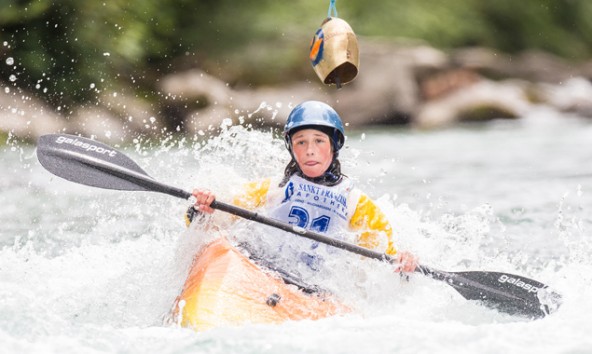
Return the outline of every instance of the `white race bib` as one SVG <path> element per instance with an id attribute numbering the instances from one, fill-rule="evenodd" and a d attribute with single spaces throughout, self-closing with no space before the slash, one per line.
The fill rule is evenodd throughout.
<path id="1" fill-rule="evenodd" d="M 274 219 L 312 231 L 325 234 L 331 237 L 351 242 L 355 241 L 347 238 L 353 234 L 348 232 L 350 220 L 357 206 L 360 194 L 358 190 L 353 188 L 353 183 L 344 176 L 340 184 L 333 186 L 325 186 L 311 182 L 294 174 L 285 185 L 270 192 L 266 203 L 268 215 Z M 303 239 L 297 240 L 293 239 L 281 247 L 283 253 L 287 252 L 286 256 L 295 257 L 309 266 L 312 270 L 319 270 L 322 262 L 322 257 L 318 255 L 319 242 Z M 326 246 L 326 252 L 333 253 L 336 249 L 331 246 Z"/>
<path id="2" fill-rule="evenodd" d="M 283 188 L 283 193 L 277 193 L 270 197 L 274 199 L 269 201 L 267 205 L 270 206 L 269 215 L 275 219 L 312 231 L 328 234 L 332 236 L 343 233 L 348 227 L 351 216 L 348 207 L 348 197 L 353 185 L 349 179 L 344 178 L 342 182 L 334 186 L 325 186 L 308 181 L 301 177 L 293 175 Z"/>

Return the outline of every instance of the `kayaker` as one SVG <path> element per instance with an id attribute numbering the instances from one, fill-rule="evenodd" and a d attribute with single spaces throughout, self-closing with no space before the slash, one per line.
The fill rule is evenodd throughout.
<path id="1" fill-rule="evenodd" d="M 380 209 L 367 195 L 353 186 L 353 182 L 341 172 L 341 167 L 338 155 L 345 142 L 344 126 L 338 113 L 327 104 L 316 101 L 306 101 L 294 108 L 289 115 L 283 131 L 285 143 L 292 158 L 285 169 L 283 177 L 274 183 L 271 179 L 250 183 L 245 187 L 245 194 L 235 198 L 234 204 L 251 209 L 256 209 L 265 206 L 265 214 L 278 220 L 332 236 L 343 234 L 343 230 L 357 235 L 355 241 L 358 245 L 394 256 L 399 262 L 395 270 L 405 272 L 413 272 L 418 264 L 416 259 L 410 252 L 397 252 L 393 242 L 393 233 L 392 228 L 384 213 Z M 195 205 L 188 210 L 188 219 L 192 220 L 196 213 L 214 213 L 210 205 L 215 199 L 215 194 L 205 189 L 196 189 L 192 191 L 196 199 Z M 313 242 L 310 250 L 302 251 L 300 259 L 314 269 L 318 267 L 318 259 L 314 251 L 319 243 Z"/>

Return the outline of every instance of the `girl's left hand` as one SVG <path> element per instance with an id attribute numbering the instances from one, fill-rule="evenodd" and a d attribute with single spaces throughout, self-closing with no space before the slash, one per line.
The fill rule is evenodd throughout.
<path id="1" fill-rule="evenodd" d="M 418 265 L 418 261 L 416 257 L 412 253 L 403 251 L 398 253 L 396 261 L 398 263 L 395 269 L 396 272 L 414 272 Z"/>

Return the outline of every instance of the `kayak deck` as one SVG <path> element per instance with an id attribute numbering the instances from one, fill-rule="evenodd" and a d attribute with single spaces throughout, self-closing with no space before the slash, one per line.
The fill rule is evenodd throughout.
<path id="1" fill-rule="evenodd" d="M 289 320 L 319 319 L 350 311 L 347 307 L 337 302 L 331 297 L 321 294 L 306 294 L 295 286 L 286 284 L 282 279 L 261 269 L 236 249 L 223 237 L 205 246 L 195 259 L 181 294 L 177 297 L 173 309 L 173 318 L 176 323 L 200 331 L 222 326 L 233 326 L 254 323 L 279 323 Z"/>

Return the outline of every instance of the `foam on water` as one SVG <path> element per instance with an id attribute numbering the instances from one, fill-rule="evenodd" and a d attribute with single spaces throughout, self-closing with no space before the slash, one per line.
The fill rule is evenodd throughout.
<path id="1" fill-rule="evenodd" d="M 0 152 L 5 172 L 0 184 L 2 199 L 0 218 L 0 341 L 7 352 L 196 352 L 225 353 L 387 352 L 500 353 L 590 351 L 589 322 L 592 269 L 590 235 L 592 196 L 587 167 L 592 128 L 586 121 L 549 119 L 540 124 L 532 121 L 495 123 L 483 129 L 460 129 L 436 133 L 366 131 L 364 137 L 353 134 L 341 156 L 345 172 L 376 200 L 395 226 L 398 247 L 416 253 L 424 264 L 449 271 L 494 270 L 524 275 L 550 285 L 562 293 L 565 301 L 559 311 L 537 322 L 505 315 L 465 299 L 446 284 L 415 274 L 408 281 L 393 273 L 390 266 L 338 250 L 325 249 L 323 270 L 317 273 L 299 269 L 304 278 L 334 292 L 338 297 L 357 310 L 351 314 L 322 320 L 216 329 L 200 334 L 164 322 L 181 288 L 195 252 L 214 235 L 201 229 L 186 230 L 182 219 L 187 203 L 161 194 L 109 191 L 77 185 L 50 175 L 37 164 L 32 147 L 9 145 Z M 214 138 L 168 139 L 158 143 L 139 140 L 123 150 L 156 179 L 188 190 L 200 186 L 215 191 L 221 201 L 229 201 L 244 182 L 279 174 L 289 158 L 282 144 L 272 133 L 225 125 Z M 226 229 L 239 240 L 249 239 L 260 251 L 275 250 L 284 237 L 293 237 L 296 244 L 308 242 L 250 222 L 240 221 Z"/>

